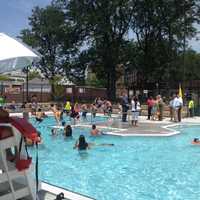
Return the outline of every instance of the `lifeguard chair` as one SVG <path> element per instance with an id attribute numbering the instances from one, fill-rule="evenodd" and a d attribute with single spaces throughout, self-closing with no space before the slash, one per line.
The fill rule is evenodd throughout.
<path id="1" fill-rule="evenodd" d="M 28 138 L 33 141 L 37 141 L 37 132 L 35 128 L 26 120 L 22 118 L 11 117 L 7 117 L 3 116 L 5 117 L 0 117 L 0 200 L 17 200 L 19 199 L 36 200 L 36 185 L 32 175 L 31 159 L 28 154 L 25 143 L 24 138 Z"/>

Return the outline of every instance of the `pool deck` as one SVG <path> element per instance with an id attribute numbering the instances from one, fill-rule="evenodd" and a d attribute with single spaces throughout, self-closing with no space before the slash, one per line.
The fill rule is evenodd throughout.
<path id="1" fill-rule="evenodd" d="M 157 121 L 147 120 L 146 117 L 142 116 L 139 118 L 139 122 L 137 127 L 132 126 L 130 122 L 123 122 L 119 119 L 106 122 L 107 123 L 102 123 L 98 124 L 98 128 L 101 129 L 109 129 L 111 130 L 105 133 L 109 135 L 124 136 L 172 136 L 180 133 L 178 131 L 172 128 L 180 125 L 191 124 L 195 124 L 200 125 L 200 117 L 189 118 L 185 118 L 179 123 L 172 122 L 169 118 L 162 119 L 164 120 L 162 121 Z"/>
<path id="2" fill-rule="evenodd" d="M 44 182 L 40 182 L 42 183 L 40 185 L 41 189 L 38 194 L 39 200 L 55 200 L 57 195 L 63 192 L 65 199 L 62 200 L 96 200 L 94 199 L 89 197 L 78 193 L 73 192 L 69 190 L 67 190 L 63 188 L 58 187 Z"/>

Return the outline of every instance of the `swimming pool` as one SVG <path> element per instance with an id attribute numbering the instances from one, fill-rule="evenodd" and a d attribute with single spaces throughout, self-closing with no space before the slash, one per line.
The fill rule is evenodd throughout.
<path id="1" fill-rule="evenodd" d="M 89 130 L 77 128 L 73 129 L 73 135 L 74 139 L 63 139 L 62 134 L 52 138 L 48 125 L 55 123 L 53 118 L 48 118 L 37 127 L 42 133 L 44 144 L 39 146 L 39 175 L 40 179 L 49 183 L 84 194 L 99 200 L 183 200 L 193 200 L 200 199 L 200 184 L 199 180 L 200 168 L 200 147 L 189 144 L 194 137 L 198 137 L 200 130 L 200 126 L 190 126 L 178 127 L 182 134 L 171 137 L 120 137 L 107 135 L 95 138 L 89 137 Z M 76 140 L 80 134 L 84 134 L 89 142 L 94 142 L 98 144 L 103 143 L 115 143 L 114 147 L 96 147 L 89 150 L 88 153 L 80 154 L 72 148 Z M 30 149 L 31 153 L 34 154 L 34 149 Z"/>

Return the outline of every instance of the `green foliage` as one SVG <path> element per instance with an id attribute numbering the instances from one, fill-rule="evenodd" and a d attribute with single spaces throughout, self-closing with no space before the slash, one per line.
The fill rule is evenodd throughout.
<path id="1" fill-rule="evenodd" d="M 175 81 L 183 81 L 183 79 L 187 81 L 188 80 L 199 80 L 200 78 L 200 54 L 190 49 L 189 49 L 185 52 L 185 56 L 183 53 L 180 54 L 174 63 L 173 66 L 171 73 L 173 76 Z M 185 61 L 183 64 L 183 60 L 185 60 Z"/>
<path id="2" fill-rule="evenodd" d="M 135 6 L 136 11 L 134 15 L 133 20 L 132 28 L 136 35 L 139 50 L 142 51 L 143 62 L 140 64 L 143 75 L 143 82 L 157 80 L 157 81 L 170 80 L 172 77 L 171 71 L 173 71 L 174 63 L 178 56 L 186 47 L 187 43 L 186 39 L 195 36 L 196 30 L 194 27 L 194 22 L 197 22 L 197 17 L 199 9 L 199 5 L 197 0 L 182 0 L 178 1 L 174 0 L 167 1 L 163 0 L 141 0 L 136 3 Z"/>
<path id="3" fill-rule="evenodd" d="M 35 78 L 41 78 L 41 76 L 39 72 L 37 71 L 29 71 L 28 76 L 29 80 L 31 80 Z"/>
<path id="4" fill-rule="evenodd" d="M 74 38 L 72 34 L 70 24 L 66 22 L 64 12 L 56 6 L 51 5 L 44 8 L 35 7 L 32 11 L 32 14 L 29 18 L 29 22 L 30 28 L 21 31 L 20 38 L 27 44 L 34 48 L 40 53 L 42 57 L 38 67 L 43 75 L 49 80 L 54 80 L 55 75 L 67 75 L 71 79 L 75 79 L 78 77 L 83 79 L 84 70 L 78 68 L 81 68 L 75 65 L 73 61 L 77 59 L 77 56 L 74 56 L 77 51 L 77 49 L 74 44 Z M 52 86 L 53 92 L 55 91 L 54 86 L 54 82 L 52 81 Z"/>
<path id="5" fill-rule="evenodd" d="M 199 23 L 199 15 L 200 11 L 199 0 L 95 0 L 91 1 L 85 0 L 53 0 L 52 5 L 45 8 L 37 7 L 33 9 L 32 15 L 29 19 L 30 29 L 26 29 L 22 30 L 21 35 L 23 41 L 35 48 L 41 53 L 42 57 L 39 68 L 46 78 L 50 79 L 52 83 L 53 92 L 55 92 L 55 77 L 59 74 L 65 75 L 76 84 L 84 84 L 84 71 L 89 66 L 95 75 L 90 80 L 86 80 L 86 84 L 97 86 L 101 85 L 107 87 L 108 95 L 111 99 L 115 99 L 116 87 L 116 82 L 126 68 L 129 70 L 137 70 L 141 76 L 139 77 L 141 85 L 146 83 L 155 81 L 158 82 L 182 79 L 187 77 L 198 78 L 198 73 L 199 55 L 187 49 L 187 40 L 195 36 L 196 32 L 195 23 Z M 185 69 L 189 67 L 190 71 Z"/>
<path id="6" fill-rule="evenodd" d="M 73 24 L 74 33 L 80 42 L 88 42 L 89 49 L 89 53 L 93 52 L 92 53 L 96 59 L 91 61 L 95 62 L 94 70 L 98 78 L 102 78 L 107 81 L 106 86 L 107 86 L 108 94 L 111 99 L 115 99 L 115 85 L 117 77 L 116 71 L 116 67 L 120 60 L 119 58 L 120 48 L 129 29 L 132 16 L 132 8 L 130 5 L 130 1 L 114 0 L 110 1 L 106 0 L 98 1 L 100 0 L 89 1 L 85 0 L 79 1 L 74 0 L 70 1 L 57 0 L 56 3 L 65 11 L 68 18 Z M 101 66 L 101 68 L 95 70 L 97 66 Z"/>
<path id="7" fill-rule="evenodd" d="M 7 81 L 11 79 L 8 77 L 9 76 L 4 75 L 0 75 L 0 81 Z"/>
<path id="8" fill-rule="evenodd" d="M 58 9 L 52 6 L 48 6 L 44 8 L 35 7 L 32 12 L 32 16 L 29 17 L 29 21 L 30 29 L 26 29 L 21 31 L 21 37 L 24 42 L 30 45 L 38 51 L 42 56 L 41 62 L 40 63 L 39 68 L 46 78 L 51 78 L 58 74 L 63 72 L 62 64 L 63 58 L 66 54 L 64 53 L 62 48 L 66 43 L 62 40 L 66 37 L 65 30 L 66 32 L 64 13 Z"/>
<path id="9" fill-rule="evenodd" d="M 105 80 L 99 79 L 97 78 L 95 73 L 91 73 L 87 79 L 86 78 L 85 84 L 89 86 L 98 87 L 98 88 L 105 87 Z"/>
<path id="10" fill-rule="evenodd" d="M 65 92 L 65 87 L 59 84 L 60 80 L 61 82 L 62 76 L 58 75 L 55 76 L 49 81 L 52 86 L 52 90 L 54 91 L 52 95 L 52 96 L 54 100 L 58 100 L 59 101 L 64 96 Z"/>

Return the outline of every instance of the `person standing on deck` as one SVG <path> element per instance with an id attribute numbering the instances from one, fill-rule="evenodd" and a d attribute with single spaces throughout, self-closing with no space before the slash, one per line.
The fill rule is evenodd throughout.
<path id="1" fill-rule="evenodd" d="M 132 124 L 133 126 L 137 126 L 139 114 L 141 109 L 140 104 L 137 97 L 135 97 L 137 96 L 133 97 L 131 102 L 132 108 Z"/>
<path id="2" fill-rule="evenodd" d="M 152 113 L 152 109 L 154 104 L 154 100 L 153 100 L 152 96 L 150 96 L 147 101 L 148 111 L 148 116 L 147 120 L 150 120 Z"/>
<path id="3" fill-rule="evenodd" d="M 157 96 L 158 108 L 158 120 L 161 121 L 163 120 L 163 113 L 164 103 L 161 97 L 161 95 L 159 95 Z"/>
<path id="4" fill-rule="evenodd" d="M 122 122 L 126 122 L 127 120 L 127 112 L 129 108 L 128 96 L 127 96 L 126 92 L 124 92 L 122 98 L 122 103 L 121 101 L 122 109 Z"/>
<path id="5" fill-rule="evenodd" d="M 181 122 L 181 111 L 183 104 L 182 96 L 181 98 L 178 93 L 175 98 L 173 103 L 173 107 L 175 111 L 175 122 Z"/>
<path id="6" fill-rule="evenodd" d="M 192 98 L 191 99 L 191 96 L 188 104 L 189 116 L 192 117 L 194 116 L 194 102 Z"/>

